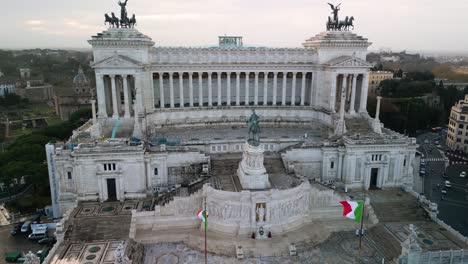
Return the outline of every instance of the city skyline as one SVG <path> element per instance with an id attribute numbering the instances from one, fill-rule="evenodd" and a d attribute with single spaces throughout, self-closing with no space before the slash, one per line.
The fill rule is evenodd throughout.
<path id="1" fill-rule="evenodd" d="M 277 47 L 300 47 L 304 40 L 325 30 L 325 23 L 331 11 L 326 1 L 307 0 L 296 0 L 287 4 L 277 1 L 258 1 L 250 4 L 245 0 L 233 0 L 220 2 L 216 0 L 182 1 L 166 0 L 154 2 L 147 0 L 134 1 L 129 0 L 127 7 L 129 15 L 135 13 L 138 21 L 137 29 L 152 38 L 158 46 L 201 46 L 216 45 L 218 35 L 242 35 L 247 45 Z M 371 1 L 360 0 L 351 2 L 343 2 L 341 6 L 340 17 L 355 16 L 356 33 L 370 39 L 373 43 L 371 50 L 380 49 L 451 52 L 464 52 L 468 43 L 468 37 L 460 31 L 464 11 L 468 7 L 468 3 L 458 0 L 450 4 L 422 0 L 407 2 L 400 0 L 389 3 L 379 3 L 379 7 L 371 6 Z M 90 48 L 87 41 L 91 36 L 108 29 L 104 24 L 104 13 L 115 12 L 119 17 L 119 7 L 116 0 L 109 0 L 96 2 L 89 0 L 80 1 L 79 5 L 75 2 L 52 0 L 40 1 L 22 0 L 4 3 L 6 20 L 11 22 L 9 26 L 0 27 L 0 31 L 6 40 L 0 44 L 0 48 L 6 49 L 39 48 Z M 418 25 L 413 25 L 413 21 L 423 21 Z M 385 10 L 384 17 L 381 10 Z"/>

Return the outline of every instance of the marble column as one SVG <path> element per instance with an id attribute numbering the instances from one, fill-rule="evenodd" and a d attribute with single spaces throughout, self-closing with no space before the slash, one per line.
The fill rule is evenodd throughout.
<path id="1" fill-rule="evenodd" d="M 301 98 L 300 105 L 303 106 L 305 105 L 305 94 L 306 78 L 306 72 L 302 72 L 302 76 L 301 91 Z"/>
<path id="2" fill-rule="evenodd" d="M 345 109 L 346 99 L 346 95 L 348 84 L 347 82 L 348 78 L 349 75 L 345 74 L 343 74 L 342 88 L 342 95 L 340 99 L 340 109 L 339 114 L 340 112 L 340 118 L 343 114 L 344 117 Z"/>
<path id="3" fill-rule="evenodd" d="M 184 106 L 184 97 L 183 80 L 183 72 L 180 72 L 178 73 L 179 77 L 179 99 L 180 107 L 183 108 Z"/>
<path id="4" fill-rule="evenodd" d="M 231 72 L 227 72 L 227 106 L 230 106 L 231 104 Z"/>
<path id="5" fill-rule="evenodd" d="M 104 118 L 108 116 L 106 107 L 106 96 L 105 92 L 104 75 L 98 74 L 96 74 L 96 87 L 97 87 L 96 91 L 98 103 L 98 114 L 99 118 Z"/>
<path id="6" fill-rule="evenodd" d="M 193 72 L 188 72 L 189 76 L 189 99 L 190 107 L 193 107 L 194 106 L 194 102 L 193 85 Z"/>
<path id="7" fill-rule="evenodd" d="M 208 72 L 208 106 L 212 106 L 212 72 Z"/>
<path id="8" fill-rule="evenodd" d="M 277 76 L 278 72 L 274 72 L 273 87 L 273 105 L 274 105 L 278 104 L 276 103 L 277 97 Z"/>
<path id="9" fill-rule="evenodd" d="M 221 72 L 217 72 L 217 92 L 218 90 L 217 97 L 217 102 L 218 106 L 221 106 L 222 104 L 222 92 L 221 75 L 222 74 Z"/>
<path id="10" fill-rule="evenodd" d="M 363 78 L 361 84 L 361 96 L 359 105 L 359 112 L 362 113 L 367 113 L 367 108 L 366 110 L 367 104 L 368 89 L 369 81 L 369 73 L 365 73 L 364 75 L 363 73 Z"/>
<path id="11" fill-rule="evenodd" d="M 250 87 L 249 86 L 249 76 L 250 72 L 246 72 L 245 87 L 245 105 L 249 105 L 249 91 Z"/>
<path id="12" fill-rule="evenodd" d="M 159 74 L 159 78 L 160 94 L 160 108 L 165 108 L 164 93 L 163 78 L 163 74 L 161 71 Z"/>
<path id="13" fill-rule="evenodd" d="M 92 111 L 92 115 L 93 125 L 96 125 L 97 124 L 96 111 L 96 100 L 91 100 Z"/>
<path id="14" fill-rule="evenodd" d="M 114 75 L 110 75 L 111 81 L 112 100 L 113 108 L 113 113 L 112 117 L 114 118 L 118 118 L 119 116 L 117 102 L 117 98 L 116 81 L 116 76 Z"/>
<path id="15" fill-rule="evenodd" d="M 240 106 L 240 72 L 236 72 L 236 105 L 239 106 Z"/>
<path id="16" fill-rule="evenodd" d="M 332 113 L 336 113 L 336 108 L 335 110 L 336 104 L 337 84 L 337 74 L 333 73 L 332 72 L 331 81 L 330 99 L 330 111 L 331 109 Z"/>
<path id="17" fill-rule="evenodd" d="M 311 76 L 311 82 L 310 103 L 310 107 L 315 107 L 313 106 L 318 105 L 318 103 L 316 99 L 318 98 L 317 91 L 317 87 L 315 85 L 315 79 L 316 77 L 314 73 L 312 71 Z"/>
<path id="18" fill-rule="evenodd" d="M 254 105 L 258 105 L 258 89 L 259 79 L 259 75 L 258 77 L 259 73 L 258 72 L 254 72 L 255 76 L 255 82 L 254 99 Z"/>
<path id="19" fill-rule="evenodd" d="M 377 103 L 375 116 L 375 120 L 378 121 L 379 121 L 380 109 L 381 101 L 382 97 L 381 96 L 377 96 Z"/>
<path id="20" fill-rule="evenodd" d="M 124 116 L 125 118 L 129 118 L 131 116 L 130 111 L 130 104 L 129 97 L 128 84 L 127 75 L 122 75 L 123 81 L 124 103 L 125 111 Z"/>
<path id="21" fill-rule="evenodd" d="M 351 77 L 352 84 L 352 88 L 350 104 L 349 111 L 348 113 L 352 115 L 355 114 L 355 106 L 356 90 L 356 86 L 357 76 L 356 74 L 352 74 Z"/>
<path id="22" fill-rule="evenodd" d="M 263 105 L 267 105 L 268 103 L 268 72 L 264 72 L 264 84 L 263 97 L 264 95 L 263 100 Z"/>
<path id="23" fill-rule="evenodd" d="M 198 84 L 199 94 L 199 107 L 203 107 L 203 82 L 202 80 L 203 74 L 202 72 L 198 72 L 199 86 Z"/>
<path id="24" fill-rule="evenodd" d="M 174 100 L 174 91 L 173 78 L 173 74 L 171 71 L 169 74 L 170 96 L 170 107 L 173 108 L 175 107 Z"/>
<path id="25" fill-rule="evenodd" d="M 287 78 L 287 72 L 283 72 L 282 89 L 282 98 L 281 105 L 286 105 L 286 94 Z"/>
<path id="26" fill-rule="evenodd" d="M 297 72 L 293 72 L 292 74 L 293 74 L 292 84 L 291 101 L 291 105 L 294 106 L 295 106 L 296 102 L 295 98 L 296 96 L 296 78 Z"/>

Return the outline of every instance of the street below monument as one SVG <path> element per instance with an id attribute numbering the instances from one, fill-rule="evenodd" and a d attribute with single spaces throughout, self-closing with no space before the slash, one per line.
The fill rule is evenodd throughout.
<path id="1" fill-rule="evenodd" d="M 445 159 L 443 152 L 445 149 L 445 140 L 446 134 L 425 133 L 417 137 L 417 143 L 421 146 L 417 149 L 425 156 L 421 160 L 425 161 L 426 174 L 424 176 L 424 184 L 423 191 L 425 196 L 433 202 L 437 203 L 439 212 L 437 217 L 465 236 L 468 236 L 468 178 L 461 178 L 459 174 L 463 171 L 468 172 L 468 165 L 450 165 L 446 167 Z M 449 187 L 445 185 L 446 180 L 450 182 Z M 436 140 L 442 146 L 437 148 Z"/>

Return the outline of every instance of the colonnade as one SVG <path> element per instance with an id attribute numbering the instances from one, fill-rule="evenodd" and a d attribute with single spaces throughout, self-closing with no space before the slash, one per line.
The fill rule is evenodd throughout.
<path id="1" fill-rule="evenodd" d="M 363 113 L 367 112 L 366 108 L 367 104 L 368 87 L 368 83 L 369 77 L 368 73 L 356 74 L 343 74 L 335 73 L 332 77 L 332 97 L 330 101 L 330 108 L 335 112 L 337 112 L 343 102 L 345 105 L 346 112 L 351 115 L 358 113 Z M 356 108 L 356 101 L 359 100 L 358 110 Z M 346 101 L 342 102 L 343 98 Z"/>
<path id="2" fill-rule="evenodd" d="M 218 71 L 216 72 L 156 72 L 156 77 L 154 81 L 158 87 L 155 97 L 156 97 L 155 103 L 157 108 L 176 108 L 200 106 L 216 106 L 225 105 L 229 106 L 252 105 L 298 105 L 303 106 L 312 104 L 314 93 L 314 74 L 310 72 L 299 72 L 295 71 L 277 72 L 228 72 Z"/>
<path id="3" fill-rule="evenodd" d="M 98 115 L 101 117 L 107 117 L 110 113 L 114 119 L 119 117 L 130 118 L 133 112 L 133 102 L 135 98 L 135 77 L 132 75 L 103 75 L 97 74 L 96 79 L 98 106 Z M 121 99 L 123 94 L 123 100 Z"/>

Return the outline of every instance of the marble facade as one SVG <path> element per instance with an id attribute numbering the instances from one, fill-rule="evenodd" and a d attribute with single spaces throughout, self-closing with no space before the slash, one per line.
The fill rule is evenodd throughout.
<path id="1" fill-rule="evenodd" d="M 273 132 L 280 129 L 309 130 L 320 127 L 324 132 L 317 136 L 293 133 L 263 137 L 261 147 L 268 151 L 280 154 L 286 169 L 297 176 L 324 183 L 331 183 L 343 188 L 382 188 L 412 185 L 414 155 L 416 150 L 415 140 L 383 128 L 379 120 L 370 118 L 366 110 L 370 64 L 366 62 L 367 49 L 371 44 L 368 40 L 350 31 L 332 31 L 324 32 L 306 40 L 301 48 L 227 47 L 194 48 L 190 47 L 156 47 L 152 39 L 133 28 L 110 28 L 89 39 L 93 52 L 96 80 L 97 112 L 66 144 L 56 144 L 52 164 L 56 174 L 57 202 L 62 213 L 79 201 L 142 199 L 160 191 L 169 190 L 198 177 L 198 166 L 209 165 L 211 156 L 220 153 L 240 153 L 244 151 L 245 134 L 228 135 L 223 129 L 243 127 L 252 109 L 261 117 L 263 125 Z M 177 136 L 187 130 L 194 134 L 206 128 L 213 137 Z M 273 204 L 267 204 L 266 217 L 281 217 L 282 211 L 276 210 Z M 334 133 L 340 124 L 347 128 Z"/>

